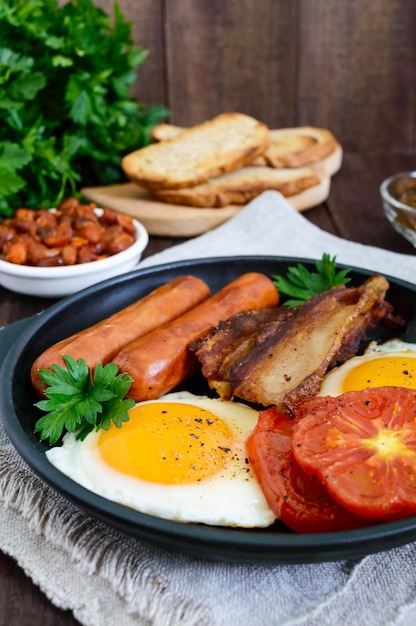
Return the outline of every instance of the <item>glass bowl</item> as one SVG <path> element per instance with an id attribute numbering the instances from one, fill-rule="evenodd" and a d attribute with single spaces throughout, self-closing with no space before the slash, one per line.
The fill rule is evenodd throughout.
<path id="1" fill-rule="evenodd" d="M 395 230 L 399 233 L 416 247 L 416 171 L 410 171 L 396 174 L 384 180 L 380 187 L 380 191 L 384 212 L 387 218 Z"/>

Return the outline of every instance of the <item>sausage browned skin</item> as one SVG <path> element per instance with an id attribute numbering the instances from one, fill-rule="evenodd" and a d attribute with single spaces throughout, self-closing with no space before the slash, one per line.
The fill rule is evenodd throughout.
<path id="1" fill-rule="evenodd" d="M 230 283 L 216 294 L 183 315 L 160 328 L 126 345 L 122 349 L 113 359 L 120 371 L 126 372 L 134 379 L 128 395 L 137 401 L 155 399 L 168 392 L 182 382 L 198 368 L 197 358 L 189 349 L 189 344 L 210 331 L 221 321 L 243 310 L 277 306 L 279 296 L 276 288 L 267 276 L 257 273 L 247 273 Z"/>
<path id="2" fill-rule="evenodd" d="M 115 354 L 126 344 L 179 316 L 200 303 L 210 296 L 210 290 L 207 284 L 199 278 L 192 276 L 180 276 L 153 291 L 141 299 L 109 317 L 55 344 L 42 353 L 33 364 L 31 370 L 31 382 L 37 393 L 42 397 L 45 385 L 40 379 L 38 369 L 50 369 L 52 364 L 66 366 L 62 355 L 67 354 L 77 360 L 81 358 L 85 359 L 89 369 L 100 363 L 104 364 L 110 362 Z"/>

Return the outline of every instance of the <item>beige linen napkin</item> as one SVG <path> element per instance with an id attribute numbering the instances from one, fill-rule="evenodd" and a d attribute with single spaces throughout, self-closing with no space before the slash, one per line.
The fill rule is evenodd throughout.
<path id="1" fill-rule="evenodd" d="M 81 623 L 90 626 L 228 626 L 246 624 L 253 626 L 339 626 L 350 623 L 356 626 L 416 625 L 416 547 L 414 543 L 360 559 L 322 564 L 259 566 L 210 562 L 172 553 L 120 534 L 93 520 L 55 493 L 34 475 L 17 454 L 8 439 L 0 421 L 0 548 L 14 558 L 55 605 L 70 610 Z M 411 281 L 415 274 L 416 258 L 348 242 L 321 231 L 299 214 L 277 193 L 267 192 L 251 203 L 234 218 L 216 230 L 143 261 L 141 267 L 182 259 L 214 256 L 263 254 L 318 258 L 324 251 L 336 256 L 339 262 L 384 272 Z"/>

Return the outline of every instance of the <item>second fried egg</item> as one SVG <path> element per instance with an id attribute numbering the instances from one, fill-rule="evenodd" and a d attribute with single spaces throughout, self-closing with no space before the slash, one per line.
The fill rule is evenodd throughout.
<path id="1" fill-rule="evenodd" d="M 328 373 L 323 380 L 319 394 L 321 396 L 326 395 L 337 396 L 349 391 L 353 391 L 371 387 L 394 386 L 416 389 L 416 344 L 408 343 L 398 339 L 393 339 L 382 344 L 371 342 L 363 355 L 354 357 Z"/>

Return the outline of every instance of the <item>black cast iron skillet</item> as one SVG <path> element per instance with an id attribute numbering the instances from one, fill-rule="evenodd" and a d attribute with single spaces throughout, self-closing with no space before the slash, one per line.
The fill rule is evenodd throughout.
<path id="1" fill-rule="evenodd" d="M 302 259 L 251 256 L 234 258 L 219 258 L 178 262 L 135 271 L 103 282 L 62 300 L 38 316 L 7 328 L 0 335 L 3 351 L 11 343 L 0 370 L 0 409 L 7 432 L 17 450 L 37 475 L 57 491 L 91 516 L 122 532 L 165 548 L 198 557 L 231 562 L 266 563 L 307 563 L 351 558 L 389 549 L 416 540 L 416 517 L 393 523 L 375 525 L 369 528 L 345 532 L 296 535 L 279 522 L 267 530 L 226 528 L 175 522 L 147 515 L 107 500 L 87 490 L 65 476 L 49 463 L 45 454 L 46 445 L 41 443 L 33 433 L 33 427 L 40 414 L 33 404 L 37 400 L 30 385 L 29 374 L 31 365 L 37 356 L 50 345 L 104 318 L 179 275 L 193 274 L 206 281 L 214 293 L 224 285 L 245 272 L 258 271 L 269 275 L 286 273 L 288 267 L 299 262 L 312 269 L 313 262 Z M 416 342 L 416 287 L 408 283 L 388 277 L 391 285 L 387 298 L 409 323 L 401 334 L 402 340 Z M 194 376 L 184 387 L 195 393 L 206 393 L 207 389 L 202 377 Z M 352 268 L 352 285 L 360 284 L 373 272 Z M 389 336 L 381 326 L 371 338 L 385 340 Z"/>

